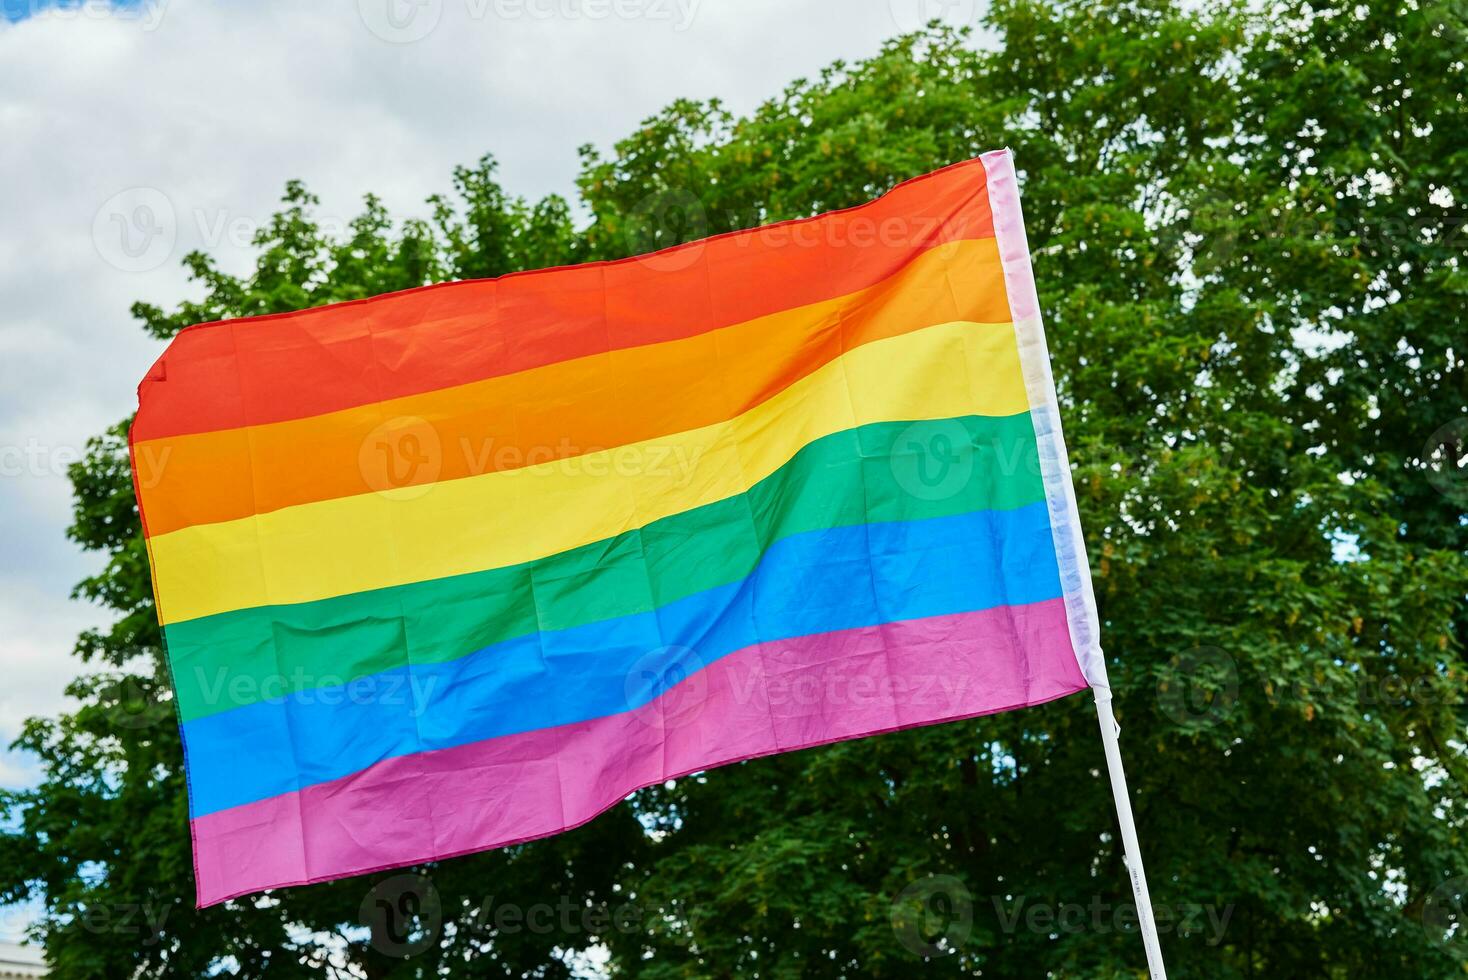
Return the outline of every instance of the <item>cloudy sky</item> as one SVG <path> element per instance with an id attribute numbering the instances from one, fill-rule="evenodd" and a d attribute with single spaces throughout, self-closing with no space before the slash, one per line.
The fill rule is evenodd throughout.
<path id="1" fill-rule="evenodd" d="M 71 500 L 65 470 L 91 436 L 135 407 L 135 384 L 162 348 L 131 321 L 127 307 L 139 298 L 169 307 L 194 294 L 177 261 L 193 247 L 209 250 L 234 272 L 249 266 L 249 235 L 271 213 L 286 179 L 301 178 L 322 198 L 322 216 L 349 218 L 366 191 L 378 192 L 396 215 L 423 214 L 425 196 L 448 188 L 451 167 L 494 151 L 508 190 L 531 197 L 574 190 L 578 144 L 606 146 L 676 96 L 720 97 L 742 111 L 833 60 L 874 54 L 883 39 L 939 14 L 954 23 L 974 18 L 975 0 L 253 0 L 144 0 L 76 6 L 68 0 L 0 0 L 0 297 L 0 725 L 0 743 L 9 744 L 25 717 L 62 709 L 64 685 L 79 667 L 68 652 L 79 628 L 103 621 L 104 613 L 66 598 L 74 583 L 99 563 L 65 540 Z M 24 786 L 38 779 L 34 759 L 0 751 L 0 787 Z"/>

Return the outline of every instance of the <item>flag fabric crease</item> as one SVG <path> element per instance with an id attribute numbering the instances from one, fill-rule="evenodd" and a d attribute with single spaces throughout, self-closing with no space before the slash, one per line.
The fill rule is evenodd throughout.
<path id="1" fill-rule="evenodd" d="M 180 332 L 143 380 L 129 444 L 184 744 L 199 903 L 519 843 L 575 827 L 649 784 L 756 756 L 1031 705 L 1106 683 L 1089 580 L 1010 157 L 1001 150 L 907 182 L 860 208 L 724 235 L 636 258 L 434 286 L 302 312 L 200 325 Z"/>

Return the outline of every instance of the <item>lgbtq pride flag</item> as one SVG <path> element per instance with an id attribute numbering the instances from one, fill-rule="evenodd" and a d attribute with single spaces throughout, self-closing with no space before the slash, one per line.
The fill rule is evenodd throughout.
<path id="1" fill-rule="evenodd" d="M 751 757 L 1035 704 L 1107 682 L 1010 154 L 1003 150 L 917 178 L 862 207 L 714 238 L 631 259 L 441 285 L 306 311 L 202 325 L 180 332 L 143 380 L 129 442 L 185 747 L 199 903 L 528 841 L 582 824 L 642 786 Z"/>

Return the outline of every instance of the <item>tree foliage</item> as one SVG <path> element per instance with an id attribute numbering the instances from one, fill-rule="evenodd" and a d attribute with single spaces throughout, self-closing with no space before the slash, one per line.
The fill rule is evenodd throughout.
<path id="1" fill-rule="evenodd" d="M 585 147 L 577 191 L 589 219 L 579 227 L 566 200 L 520 201 L 498 185 L 491 156 L 454 172 L 452 193 L 430 200 L 430 219 L 396 222 L 372 196 L 342 237 L 323 233 L 306 188 L 288 184 L 279 213 L 258 233 L 255 271 L 231 277 L 201 253 L 186 257 L 202 298 L 133 312 L 162 339 L 193 322 L 303 308 L 437 281 L 632 254 L 721 231 L 854 205 L 915 174 L 1007 144 L 1016 152 L 1139 821 L 1169 964 L 1175 976 L 1462 976 L 1468 956 L 1458 919 L 1468 866 L 1463 804 L 1468 481 L 1443 466 L 1434 433 L 1467 431 L 1463 178 L 1468 169 L 1464 7 L 1434 0 L 1341 5 L 997 0 L 982 41 L 936 27 L 891 41 L 868 61 L 833 65 L 740 117 L 717 102 L 677 101 L 604 153 Z M 1083 697 L 1021 712 L 754 761 L 651 788 L 578 830 L 544 841 L 427 866 L 444 920 L 412 958 L 383 955 L 360 924 L 364 896 L 393 872 L 193 909 L 184 779 L 121 426 L 97 438 L 75 470 L 75 540 L 110 559 L 77 593 L 118 612 L 111 629 L 81 636 L 75 652 L 98 668 L 73 684 L 79 711 L 29 723 L 16 745 L 41 757 L 42 785 L 0 796 L 0 900 L 44 899 L 38 934 L 60 976 L 569 976 L 588 954 L 612 973 L 644 977 L 845 975 L 1138 976 L 1142 964 L 1091 705 Z M 560 908 L 551 929 L 519 928 L 496 909 Z M 618 925 L 589 927 L 578 908 L 626 909 Z"/>

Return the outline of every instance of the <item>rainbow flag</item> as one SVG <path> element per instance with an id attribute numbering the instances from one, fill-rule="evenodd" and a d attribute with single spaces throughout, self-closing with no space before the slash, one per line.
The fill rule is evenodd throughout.
<path id="1" fill-rule="evenodd" d="M 757 756 L 1030 705 L 1105 683 L 1090 587 L 1009 152 L 1000 151 L 917 178 L 862 207 L 716 237 L 632 259 L 440 285 L 294 313 L 200 325 L 180 332 L 143 380 L 129 443 L 183 737 L 199 903 L 529 841 L 585 823 L 642 786 Z"/>

